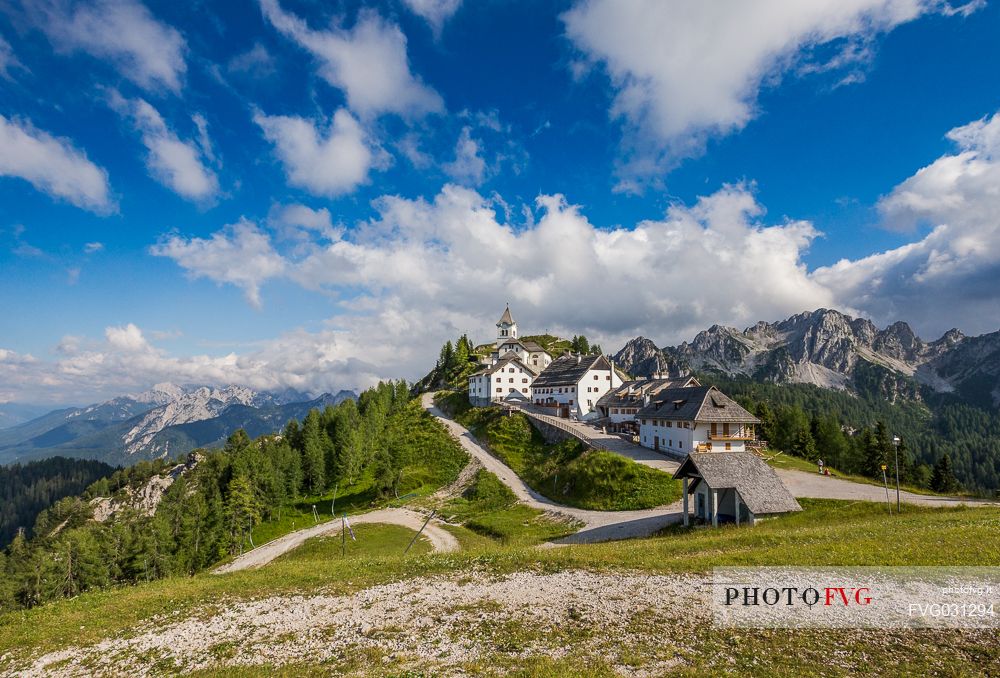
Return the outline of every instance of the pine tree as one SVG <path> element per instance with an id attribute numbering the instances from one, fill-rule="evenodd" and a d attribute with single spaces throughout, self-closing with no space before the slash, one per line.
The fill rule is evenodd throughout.
<path id="1" fill-rule="evenodd" d="M 861 436 L 862 470 L 863 474 L 872 478 L 882 479 L 882 471 L 881 466 L 886 463 L 886 460 L 883 447 L 879 443 L 878 439 L 871 429 L 865 428 Z"/>
<path id="2" fill-rule="evenodd" d="M 313 409 L 307 415 L 303 422 L 302 433 L 302 466 L 304 490 L 308 493 L 320 493 L 325 487 L 326 483 L 324 439 L 326 435 L 320 424 L 320 414 L 318 409 Z"/>
<path id="3" fill-rule="evenodd" d="M 946 453 L 939 458 L 935 465 L 932 474 L 931 487 L 934 491 L 944 493 L 953 493 L 958 491 L 959 485 L 953 471 L 950 456 Z"/>
<path id="4" fill-rule="evenodd" d="M 260 507 L 250 479 L 241 475 L 233 478 L 229 485 L 229 495 L 226 502 L 226 520 L 230 538 L 230 551 L 242 553 L 246 539 L 253 526 L 260 522 Z"/>

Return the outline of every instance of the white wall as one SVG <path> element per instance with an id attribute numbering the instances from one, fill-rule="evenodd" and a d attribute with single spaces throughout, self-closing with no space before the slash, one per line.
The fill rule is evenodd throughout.
<path id="1" fill-rule="evenodd" d="M 596 403 L 605 393 L 621 384 L 621 380 L 613 371 L 614 370 L 588 370 L 575 385 L 559 387 L 547 387 L 540 389 L 532 389 L 531 400 L 536 403 L 540 402 L 554 401 L 563 406 L 570 406 L 570 412 L 578 417 L 583 418 L 596 413 Z"/>
<path id="2" fill-rule="evenodd" d="M 655 450 L 656 439 L 658 435 L 660 449 L 669 450 L 686 454 L 695 451 L 698 445 L 711 443 L 711 451 L 745 451 L 745 442 L 740 440 L 727 441 L 709 439 L 710 425 L 704 422 L 687 422 L 691 428 L 678 427 L 679 422 L 665 422 L 661 419 L 639 419 L 640 439 L 640 445 Z M 731 432 L 735 434 L 741 424 L 730 424 Z M 717 431 L 722 433 L 722 425 L 719 423 Z M 669 428 L 666 423 L 672 424 Z"/>

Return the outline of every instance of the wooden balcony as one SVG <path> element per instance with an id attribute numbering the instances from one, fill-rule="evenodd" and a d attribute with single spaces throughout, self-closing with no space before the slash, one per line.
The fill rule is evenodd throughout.
<path id="1" fill-rule="evenodd" d="M 708 439 L 712 441 L 752 441 L 756 439 L 754 435 L 738 432 L 733 434 L 713 433 L 708 433 Z"/>

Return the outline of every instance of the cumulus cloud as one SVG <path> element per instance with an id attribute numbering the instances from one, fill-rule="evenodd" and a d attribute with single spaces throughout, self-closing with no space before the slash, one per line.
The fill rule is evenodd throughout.
<path id="1" fill-rule="evenodd" d="M 130 120 L 147 150 L 146 165 L 152 177 L 185 199 L 203 203 L 212 200 L 219 191 L 218 179 L 213 171 L 207 167 L 204 160 L 212 160 L 212 150 L 204 118 L 197 114 L 193 120 L 198 131 L 198 141 L 183 141 L 168 126 L 159 112 L 144 99 L 126 100 L 116 93 L 112 98 L 112 107 Z"/>
<path id="2" fill-rule="evenodd" d="M 941 332 L 955 325 L 969 332 L 996 331 L 1000 310 L 1000 219 L 1000 123 L 1000 113 L 951 130 L 947 136 L 956 145 L 956 152 L 942 156 L 897 186 L 878 203 L 887 226 L 904 231 L 931 228 L 921 240 L 858 260 L 844 260 L 814 272 L 814 279 L 836 292 L 839 303 L 864 309 L 877 319 L 887 322 L 902 317 L 929 331 Z"/>
<path id="3" fill-rule="evenodd" d="M 413 359 L 413 350 L 405 348 L 406 335 L 420 332 L 423 318 L 398 308 L 361 325 L 349 324 L 312 333 L 294 329 L 245 353 L 205 354 L 175 356 L 155 344 L 157 332 L 145 332 L 133 323 L 106 328 L 104 338 L 65 337 L 56 348 L 56 359 L 43 360 L 0 347 L 0 401 L 47 402 L 81 405 L 130 392 L 142 391 L 160 382 L 191 383 L 214 385 L 242 384 L 259 390 L 295 389 L 316 394 L 352 386 L 367 387 L 395 369 L 401 375 L 403 361 Z"/>
<path id="4" fill-rule="evenodd" d="M 727 135 L 741 129 L 758 114 L 757 97 L 762 88 L 793 69 L 801 72 L 839 70 L 843 81 L 858 80 L 858 66 L 871 59 L 873 42 L 879 35 L 929 12 L 968 14 L 982 4 L 974 1 L 957 9 L 939 0 L 768 0 L 750 3 L 737 1 L 692 3 L 681 0 L 581 0 L 563 16 L 568 38 L 593 63 L 602 63 L 616 91 L 610 113 L 625 123 L 621 189 L 635 189 L 636 182 L 667 169 L 684 157 L 700 153 L 708 137 Z M 834 50 L 836 55 L 824 61 L 812 58 L 819 47 Z"/>
<path id="5" fill-rule="evenodd" d="M 275 151 L 283 165 L 290 184 L 303 188 L 316 195 L 332 197 L 353 191 L 357 186 L 367 181 L 369 170 L 384 168 L 389 160 L 385 152 L 370 140 L 359 122 L 344 108 L 336 112 L 328 129 L 319 129 L 311 120 L 290 116 L 268 116 L 258 112 L 253 118 L 266 137 L 275 147 Z"/>
<path id="6" fill-rule="evenodd" d="M 407 41 L 399 27 L 384 20 L 374 11 L 363 9 L 351 30 L 333 26 L 328 30 L 312 30 L 304 20 L 283 10 L 277 0 L 259 0 L 265 17 L 277 30 L 309 52 L 320 62 L 320 75 L 333 86 L 342 90 L 352 111 L 364 118 L 390 112 L 411 118 L 442 110 L 443 102 L 436 92 L 424 84 L 411 71 L 406 49 Z"/>
<path id="7" fill-rule="evenodd" d="M 242 219 L 207 238 L 187 238 L 174 234 L 164 237 L 150 250 L 153 255 L 171 258 L 194 278 L 202 277 L 221 283 L 233 284 L 243 290 L 248 301 L 255 307 L 261 307 L 260 285 L 267 280 L 281 275 L 285 268 L 285 262 L 273 249 L 268 235 L 260 230 L 254 223 Z"/>
<path id="8" fill-rule="evenodd" d="M 445 22 L 457 11 L 462 4 L 462 0 L 404 0 L 404 4 L 415 14 L 423 18 L 429 25 L 435 37 L 439 37 Z"/>
<path id="9" fill-rule="evenodd" d="M 100 242 L 91 242 L 85 243 L 84 248 L 84 252 L 87 254 L 94 254 L 100 252 L 104 250 L 104 244 Z"/>
<path id="10" fill-rule="evenodd" d="M 186 42 L 176 29 L 156 19 L 144 5 L 135 0 L 97 0 L 93 2 L 73 2 L 69 0 L 42 0 L 24 3 L 27 17 L 44 32 L 57 51 L 66 53 L 81 51 L 112 63 L 122 75 L 146 90 L 180 92 L 186 69 L 185 56 Z"/>
<path id="11" fill-rule="evenodd" d="M 628 228 L 599 229 L 560 195 L 540 197 L 530 223 L 515 226 L 504 222 L 494 201 L 468 188 L 450 184 L 431 200 L 386 196 L 375 202 L 377 216 L 348 230 L 319 234 L 292 252 L 277 253 L 272 243 L 263 244 L 273 277 L 282 276 L 308 289 L 332 293 L 343 300 L 328 332 L 294 334 L 295 354 L 302 357 L 303 378 L 315 378 L 313 360 L 336 365 L 341 383 L 362 386 L 379 377 L 418 377 L 427 369 L 443 340 L 468 331 L 476 341 L 488 341 L 503 303 L 509 300 L 524 331 L 583 332 L 610 347 L 637 333 L 677 342 L 714 323 L 746 324 L 834 303 L 831 292 L 811 279 L 800 257 L 818 233 L 806 222 L 765 223 L 763 210 L 747 186 L 728 186 L 690 206 L 673 205 L 661 219 L 645 221 Z M 239 236 L 229 228 L 202 242 L 226 253 L 197 268 L 221 283 L 246 272 L 246 258 L 228 255 Z M 191 271 L 193 265 L 183 248 L 164 253 Z M 319 224 L 323 216 L 302 212 L 303 220 Z M 286 362 L 284 369 L 293 370 L 298 363 Z"/>
<path id="12" fill-rule="evenodd" d="M 443 168 L 446 173 L 455 180 L 461 183 L 474 186 L 481 184 L 484 179 L 487 167 L 485 161 L 480 152 L 480 142 L 472 137 L 470 126 L 465 126 L 461 131 L 455 147 L 455 159 L 445 164 Z"/>
<path id="13" fill-rule="evenodd" d="M 111 194 L 106 171 L 89 160 L 84 152 L 76 148 L 70 140 L 57 138 L 32 126 L 29 122 L 9 119 L 0 114 L 0 176 L 17 177 L 27 181 L 38 190 L 57 198 L 63 199 L 78 207 L 101 214 L 113 211 L 115 207 Z"/>

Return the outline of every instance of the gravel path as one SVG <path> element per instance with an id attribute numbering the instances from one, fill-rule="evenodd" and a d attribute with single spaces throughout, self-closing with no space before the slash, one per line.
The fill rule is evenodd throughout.
<path id="1" fill-rule="evenodd" d="M 310 538 L 339 533 L 341 529 L 341 520 L 333 520 L 287 534 L 241 555 L 234 560 L 214 570 L 215 575 L 263 566 L 283 554 L 301 545 Z M 427 518 L 423 515 L 406 509 L 396 508 L 388 508 L 348 517 L 352 525 L 369 523 L 394 524 L 415 530 L 419 530 Z M 453 534 L 431 521 L 421 535 L 429 540 L 435 552 L 447 552 L 460 550 L 459 542 Z"/>
<path id="2" fill-rule="evenodd" d="M 433 403 L 433 394 L 427 393 L 422 396 L 423 406 L 443 424 L 457 438 L 464 449 L 512 490 L 519 500 L 531 507 L 581 522 L 585 526 L 579 531 L 555 543 L 588 543 L 648 536 L 668 525 L 682 521 L 680 501 L 669 506 L 645 510 L 621 511 L 597 511 L 574 508 L 557 503 L 535 492 L 508 466 L 492 455 L 480 445 L 467 429 L 445 415 Z"/>
<path id="3" fill-rule="evenodd" d="M 583 422 L 560 418 L 543 412 L 526 405 L 520 405 L 520 409 L 526 416 L 558 428 L 571 429 L 597 446 L 633 460 L 640 464 L 671 474 L 677 470 L 683 460 L 684 454 L 678 459 L 669 458 L 665 453 L 661 453 L 631 442 L 618 435 L 603 432 L 595 427 Z"/>
<path id="4" fill-rule="evenodd" d="M 864 501 L 885 502 L 886 496 L 884 487 L 855 482 L 792 469 L 776 469 L 777 474 L 784 484 L 795 497 L 819 498 Z M 901 490 L 900 499 L 904 503 L 933 507 L 950 507 L 962 505 L 975 506 L 997 506 L 998 502 L 971 500 L 967 498 L 921 495 Z M 894 487 L 890 486 L 890 502 L 895 509 L 896 496 Z"/>

